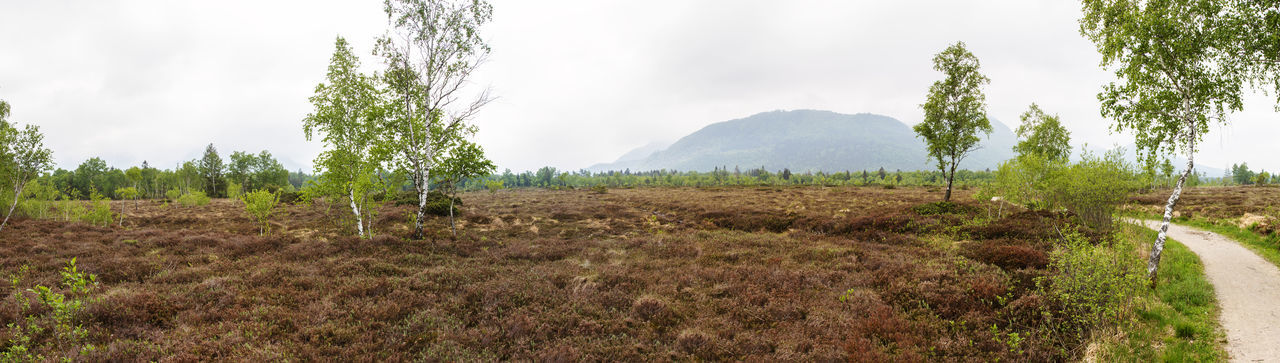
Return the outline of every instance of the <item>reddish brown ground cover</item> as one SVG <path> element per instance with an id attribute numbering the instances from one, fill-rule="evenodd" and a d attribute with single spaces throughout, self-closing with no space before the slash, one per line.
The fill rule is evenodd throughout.
<path id="1" fill-rule="evenodd" d="M 1199 187 L 1189 188 L 1184 191 L 1175 209 L 1177 217 L 1213 221 L 1225 220 L 1229 223 L 1238 223 L 1248 214 L 1252 220 L 1243 222 L 1246 226 L 1252 222 L 1262 222 L 1255 226 L 1255 231 L 1265 235 L 1277 231 L 1276 219 L 1280 217 L 1280 187 L 1274 185 L 1259 186 Z M 1131 198 L 1130 207 L 1145 213 L 1158 215 L 1163 214 L 1164 208 L 1170 194 L 1170 190 L 1156 190 Z"/>
<path id="2" fill-rule="evenodd" d="M 782 360 L 929 361 L 1062 360 L 1079 353 L 1079 341 L 1037 333 L 1051 302 L 1035 293 L 1035 279 L 1045 274 L 1054 226 L 1065 226 L 1060 216 L 1024 212 L 989 221 L 987 206 L 966 202 L 948 212 L 917 207 L 941 198 L 936 189 L 812 188 L 632 189 L 598 194 L 587 191 L 512 190 L 466 194 L 458 240 L 450 239 L 444 217 L 429 221 L 434 239 L 408 241 L 407 207 L 387 206 L 378 218 L 379 237 L 364 241 L 351 236 L 328 216 L 341 215 L 341 207 L 293 205 L 275 218 L 270 235 L 257 237 L 257 228 L 233 201 L 217 200 L 209 206 L 186 208 L 147 201 L 118 227 L 105 228 L 45 220 L 18 219 L 0 233 L 0 269 L 9 274 L 26 264 L 31 268 L 23 285 L 58 285 L 59 271 L 73 256 L 81 269 L 98 275 L 100 286 L 91 305 L 77 317 L 98 349 L 85 359 L 170 360 L 220 359 L 499 360 Z M 0 324 L 18 322 L 21 316 L 7 286 L 0 307 Z M 47 357 L 74 355 L 72 348 L 44 344 L 39 351 Z M 1007 332 L 1024 332 L 1016 347 L 1010 345 Z M 35 344 L 52 342 L 48 333 L 34 337 Z M 971 200 L 962 190 L 957 200 Z"/>

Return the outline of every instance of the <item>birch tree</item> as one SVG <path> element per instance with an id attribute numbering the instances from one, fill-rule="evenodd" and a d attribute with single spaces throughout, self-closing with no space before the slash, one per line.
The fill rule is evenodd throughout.
<path id="1" fill-rule="evenodd" d="M 925 112 L 924 120 L 913 128 L 919 136 L 925 139 L 929 155 L 935 159 L 938 167 L 947 179 L 947 185 L 944 201 L 950 200 L 955 172 L 960 162 L 971 152 L 979 148 L 979 131 L 989 134 L 993 131 L 986 113 L 985 96 L 979 88 L 990 80 L 979 72 L 980 63 L 976 57 L 967 50 L 963 41 L 950 46 L 933 58 L 934 69 L 945 74 L 944 79 L 937 81 L 930 87 L 926 103 L 921 105 Z"/>
<path id="2" fill-rule="evenodd" d="M 22 196 L 23 190 L 29 182 L 37 177 L 42 173 L 52 168 L 52 152 L 43 145 L 43 136 L 36 125 L 27 125 L 20 129 L 9 123 L 10 105 L 6 102 L 0 99 L 0 183 L 7 187 L 8 195 L 4 197 L 11 197 L 4 219 L 0 224 L 0 231 L 4 228 L 17 206 Z"/>
<path id="3" fill-rule="evenodd" d="M 377 52 L 388 66 L 383 80 L 393 95 L 389 101 L 385 141 L 394 149 L 396 167 L 410 177 L 418 199 L 413 238 L 422 238 L 428 192 L 431 187 L 432 173 L 436 171 L 449 144 L 474 134 L 477 130 L 470 122 L 477 112 L 492 99 L 487 90 L 468 92 L 472 76 L 491 51 L 480 35 L 480 27 L 492 19 L 492 7 L 483 0 L 448 1 L 444 0 L 385 0 L 385 7 L 392 29 L 378 41 Z"/>
<path id="4" fill-rule="evenodd" d="M 312 196 L 320 196 L 337 200 L 345 199 L 349 204 L 358 235 L 362 237 L 372 237 L 373 194 L 385 186 L 379 174 L 386 156 L 379 141 L 381 110 L 378 104 L 379 95 L 372 78 L 359 72 L 359 63 L 345 39 L 338 37 L 335 43 L 335 52 L 328 67 L 327 82 L 316 86 L 315 95 L 309 99 L 315 108 L 304 120 L 304 130 L 308 141 L 317 136 L 322 138 L 325 148 L 314 162 L 318 177 L 313 185 L 305 191 Z"/>
<path id="5" fill-rule="evenodd" d="M 1013 149 L 1019 156 L 1035 154 L 1049 160 L 1066 160 L 1071 155 L 1070 132 L 1063 127 L 1057 114 L 1046 114 L 1037 104 L 1032 103 L 1029 108 L 1020 118 L 1022 122 L 1016 130 L 1016 134 L 1020 139 Z"/>
<path id="6" fill-rule="evenodd" d="M 1153 165 L 1160 156 L 1183 153 L 1188 161 L 1166 203 L 1160 229 L 1152 247 L 1148 264 L 1148 278 L 1154 287 L 1170 220 L 1188 178 L 1194 170 L 1194 158 L 1198 143 L 1213 123 L 1227 123 L 1227 113 L 1242 109 L 1242 87 L 1246 80 L 1229 46 L 1232 32 L 1243 30 L 1227 28 L 1223 18 L 1225 2 L 1186 0 L 1145 1 L 1115 0 L 1084 0 L 1080 32 L 1094 43 L 1102 56 L 1102 65 L 1113 70 L 1117 80 L 1105 86 L 1099 96 L 1103 116 L 1114 120 L 1114 132 L 1133 132 L 1138 153 L 1146 165 Z"/>
<path id="7" fill-rule="evenodd" d="M 484 156 L 484 151 L 479 145 L 464 139 L 460 139 L 450 147 L 447 155 L 440 164 L 441 177 L 440 183 L 445 194 L 449 196 L 449 211 L 450 225 L 453 236 L 457 238 L 457 231 L 454 213 L 454 203 L 459 185 L 468 179 L 476 178 L 492 174 L 496 167 L 492 162 Z"/>

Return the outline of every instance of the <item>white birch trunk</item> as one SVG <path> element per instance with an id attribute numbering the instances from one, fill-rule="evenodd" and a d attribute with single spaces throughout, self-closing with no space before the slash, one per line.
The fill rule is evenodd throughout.
<path id="1" fill-rule="evenodd" d="M 432 149 L 429 141 L 425 141 L 429 144 L 424 145 L 426 151 L 419 165 L 421 169 L 419 175 L 421 176 L 420 183 L 418 183 L 419 189 L 419 207 L 416 214 L 415 227 L 415 237 L 421 239 L 425 238 L 424 230 L 425 210 L 429 188 L 429 181 L 431 164 L 429 160 L 432 154 Z"/>
<path id="2" fill-rule="evenodd" d="M 361 213 L 355 198 L 354 189 L 349 190 L 351 207 L 354 215 L 355 215 L 357 224 L 358 235 L 363 238 L 365 235 L 364 230 L 363 217 Z"/>
<path id="3" fill-rule="evenodd" d="M 1186 180 L 1193 171 L 1194 161 L 1194 145 L 1192 142 L 1188 155 L 1188 159 L 1186 169 L 1181 175 L 1177 182 L 1173 191 L 1166 204 L 1162 222 L 1160 229 L 1151 251 L 1148 266 L 1148 278 L 1152 287 L 1156 286 L 1159 264 L 1167 236 L 1168 227 L 1173 216 L 1173 209 L 1179 200 Z"/>
<path id="4" fill-rule="evenodd" d="M 2 231 L 7 222 L 10 218 L 16 208 L 16 204 L 17 204 L 25 183 L 21 183 L 15 186 L 15 194 L 13 200 L 9 209 L 5 216 L 3 222 L 0 222 L 0 231 Z"/>

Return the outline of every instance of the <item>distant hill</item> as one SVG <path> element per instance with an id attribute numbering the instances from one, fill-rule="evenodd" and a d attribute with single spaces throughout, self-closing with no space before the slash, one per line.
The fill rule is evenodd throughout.
<path id="1" fill-rule="evenodd" d="M 657 152 L 668 148 L 671 144 L 671 142 L 652 142 L 632 150 L 619 157 L 615 162 L 616 163 L 635 161 L 642 160 Z"/>
<path id="2" fill-rule="evenodd" d="M 882 167 L 888 170 L 932 170 L 936 167 L 927 156 L 924 143 L 908 125 L 890 117 L 866 113 L 852 115 L 816 110 L 794 110 L 765 112 L 740 119 L 714 123 L 682 138 L 664 149 L 656 151 L 641 149 L 633 150 L 615 162 L 595 165 L 587 169 L 597 171 L 629 169 L 635 171 L 663 169 L 686 171 L 710 171 L 717 167 L 749 169 L 763 167 L 769 170 L 789 169 L 796 172 L 815 171 L 875 170 Z M 1017 142 L 1013 132 L 1002 123 L 992 120 L 993 133 L 981 142 L 982 148 L 970 154 L 961 164 L 961 168 L 974 170 L 997 167 L 998 163 L 1013 156 L 1012 146 Z M 636 154 L 647 154 L 646 158 L 634 158 Z"/>

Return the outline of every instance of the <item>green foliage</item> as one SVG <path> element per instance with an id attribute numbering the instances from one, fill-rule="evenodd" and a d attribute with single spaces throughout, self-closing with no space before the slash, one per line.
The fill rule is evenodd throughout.
<path id="1" fill-rule="evenodd" d="M 501 180 L 484 180 L 484 186 L 486 190 L 488 190 L 491 194 L 496 192 L 499 190 L 504 189 L 504 182 Z"/>
<path id="2" fill-rule="evenodd" d="M 120 199 L 129 200 L 137 198 L 139 194 L 136 188 L 132 187 L 126 187 L 122 188 L 115 189 L 115 195 Z"/>
<path id="3" fill-rule="evenodd" d="M 1237 185 L 1248 185 L 1254 182 L 1257 174 L 1248 167 L 1247 163 L 1243 163 L 1239 164 L 1233 164 L 1229 171 L 1232 181 Z"/>
<path id="4" fill-rule="evenodd" d="M 242 194 L 242 188 L 241 184 L 234 181 L 227 181 L 227 187 L 226 194 L 228 198 L 235 199 L 240 199 Z"/>
<path id="5" fill-rule="evenodd" d="M 62 217 L 62 221 L 78 221 L 83 219 L 88 212 L 87 208 L 79 201 L 63 199 L 55 203 L 56 214 Z"/>
<path id="6" fill-rule="evenodd" d="M 878 186 L 889 182 L 877 180 L 871 173 L 866 180 L 862 178 L 862 172 L 838 172 L 834 173 L 816 172 L 794 173 L 789 180 L 783 180 L 779 174 L 761 169 L 749 169 L 736 172 L 721 170 L 708 172 L 657 170 L 640 172 L 622 171 L 594 172 L 587 171 L 553 174 L 547 173 L 549 184 L 544 183 L 535 172 L 528 171 L 517 174 L 507 170 L 501 174 L 463 180 L 458 187 L 464 190 L 480 190 L 492 181 L 501 182 L 504 188 L 520 188 L 531 187 L 554 188 L 562 187 L 577 188 L 590 188 L 596 185 L 604 185 L 609 188 L 654 187 L 708 187 L 741 186 Z M 896 186 L 946 186 L 947 180 L 942 172 L 936 171 L 904 171 L 896 174 L 903 180 L 896 182 Z M 953 182 L 961 187 L 986 185 L 995 174 L 990 171 L 975 170 L 956 170 Z"/>
<path id="7" fill-rule="evenodd" d="M 1063 207 L 1073 212 L 1086 224 L 1094 228 L 1104 230 L 1110 229 L 1116 208 L 1140 187 L 1131 166 L 1124 161 L 1122 153 L 1116 150 L 1100 158 L 1086 153 L 1079 162 L 1075 163 L 1064 169 L 1062 174 L 1051 183 L 1054 187 L 1055 204 Z"/>
<path id="8" fill-rule="evenodd" d="M 1096 360 L 1110 362 L 1142 362 L 1173 361 L 1198 362 L 1225 361 L 1227 356 L 1222 344 L 1224 340 L 1218 323 L 1219 307 L 1214 295 L 1213 286 L 1204 275 L 1203 266 L 1196 255 L 1178 242 L 1169 239 L 1164 263 L 1160 266 L 1159 281 L 1156 290 L 1140 289 L 1138 298 L 1144 302 L 1133 305 L 1135 318 L 1121 328 L 1126 332 L 1119 340 L 1102 339 Z M 1155 238 L 1156 233 L 1145 227 L 1129 224 L 1123 228 L 1121 235 L 1131 247 Z"/>
<path id="9" fill-rule="evenodd" d="M 455 183 L 465 177 L 455 173 L 469 168 L 439 162 L 453 158 L 468 144 L 465 140 L 476 133 L 477 128 L 469 122 L 491 99 L 487 91 L 478 92 L 473 100 L 461 100 L 463 92 L 471 82 L 470 78 L 483 62 L 490 50 L 479 28 L 492 20 L 492 6 L 483 0 L 451 1 L 387 0 L 384 8 L 393 26 L 386 35 L 378 40 L 375 52 L 388 67 L 381 78 L 388 92 L 383 99 L 387 112 L 379 139 L 388 148 L 398 153 L 394 159 L 396 169 L 409 176 L 419 197 L 432 188 L 432 177 Z M 426 211 L 419 208 L 414 229 L 414 237 L 423 238 L 423 218 Z M 465 157 L 459 159 L 488 162 L 480 151 L 479 158 Z M 461 152 L 479 151 L 479 147 Z"/>
<path id="10" fill-rule="evenodd" d="M 1180 150 L 1190 154 L 1195 151 L 1195 145 L 1209 129 L 1210 120 L 1225 122 L 1226 113 L 1242 109 L 1241 95 L 1244 78 L 1234 67 L 1236 55 L 1229 45 L 1227 32 L 1241 30 L 1225 26 L 1222 16 L 1225 2 L 1207 2 L 1188 0 L 1149 2 L 1136 2 L 1105 0 L 1085 0 L 1081 28 L 1083 33 L 1094 42 L 1102 56 L 1103 65 L 1114 69 L 1117 81 L 1107 85 L 1099 95 L 1104 116 L 1114 119 L 1116 131 L 1133 131 L 1139 153 L 1153 165 L 1159 154 Z"/>
<path id="11" fill-rule="evenodd" d="M 605 194 L 608 192 L 608 188 L 606 185 L 602 184 L 599 184 L 592 186 L 591 189 L 594 193 L 599 194 Z"/>
<path id="12" fill-rule="evenodd" d="M 31 180 L 27 185 L 23 192 L 23 197 L 19 205 L 19 209 L 22 214 L 30 218 L 39 219 L 53 218 L 52 210 L 60 193 L 52 186 L 37 180 Z"/>
<path id="13" fill-rule="evenodd" d="M 458 206 L 463 205 L 462 199 L 456 197 L 452 197 L 439 191 L 432 191 L 428 193 L 426 205 L 424 209 L 425 213 L 429 215 L 440 216 L 449 216 L 451 207 L 454 215 L 458 215 L 459 211 Z"/>
<path id="14" fill-rule="evenodd" d="M 176 201 L 179 197 L 183 195 L 183 194 L 180 189 L 175 188 L 167 191 L 166 191 L 165 195 L 169 200 L 173 200 Z"/>
<path id="15" fill-rule="evenodd" d="M 39 131 L 38 125 L 27 125 L 21 130 L 7 120 L 10 110 L 8 104 L 0 100 L 0 201 L 4 202 L 4 218 L 0 225 L 0 231 L 5 226 L 22 198 L 23 190 L 30 181 L 35 179 L 43 172 L 52 167 L 52 152 L 43 145 L 43 135 Z"/>
<path id="16" fill-rule="evenodd" d="M 374 204 L 373 195 L 388 188 L 383 167 L 390 157 L 390 147 L 380 134 L 385 111 L 380 103 L 380 91 L 374 87 L 373 78 L 359 72 L 359 61 L 344 38 L 338 37 L 335 42 L 335 50 L 329 66 L 326 81 L 316 87 L 315 94 L 310 100 L 315 109 L 303 121 L 303 127 L 308 141 L 319 135 L 326 147 L 314 162 L 318 176 L 304 191 L 308 199 L 327 198 L 333 201 L 346 199 L 350 207 L 358 235 L 372 237 Z"/>
<path id="17" fill-rule="evenodd" d="M 1047 209 L 1052 208 L 1055 197 L 1052 183 L 1061 177 L 1061 172 L 1067 164 L 1062 160 L 1050 160 L 1033 153 L 1009 160 L 1001 164 L 994 174 L 994 181 L 983 189 L 982 195 L 998 196 L 1009 202 L 1026 206 L 1031 209 Z"/>
<path id="18" fill-rule="evenodd" d="M 1016 133 L 1021 140 L 1015 145 L 1014 150 L 1021 156 L 1033 154 L 1048 160 L 1064 160 L 1068 158 L 1071 152 L 1070 139 L 1070 133 L 1061 125 L 1058 115 L 1048 115 L 1033 102 L 1028 111 L 1021 115 L 1022 124 L 1017 128 Z"/>
<path id="19" fill-rule="evenodd" d="M 944 79 L 935 82 L 930 88 L 927 100 L 922 106 L 925 112 L 924 120 L 912 128 L 926 141 L 929 156 L 936 160 L 937 166 L 949 179 L 944 201 L 950 201 L 952 179 L 960 161 L 969 153 L 977 148 L 980 140 L 978 132 L 991 133 L 992 127 L 986 115 L 985 96 L 979 88 L 990 80 L 979 72 L 980 63 L 976 57 L 966 49 L 964 42 L 958 42 L 933 57 L 934 69 L 945 74 Z"/>
<path id="20" fill-rule="evenodd" d="M 242 198 L 246 212 L 260 224 L 260 235 L 264 235 L 269 229 L 269 218 L 276 208 L 279 203 L 279 194 L 268 191 L 264 189 L 260 189 L 255 191 L 244 194 Z"/>
<path id="21" fill-rule="evenodd" d="M 236 198 L 244 191 L 250 190 L 265 189 L 272 191 L 293 187 L 289 180 L 289 173 L 268 151 L 264 150 L 257 154 L 235 151 L 230 156 L 226 168 L 226 177 L 228 181 L 228 193 L 232 192 L 230 186 L 233 182 L 241 187 L 236 191 L 236 197 L 228 194 L 228 198 Z"/>
<path id="22" fill-rule="evenodd" d="M 110 208 L 110 200 L 96 191 L 92 191 L 90 197 L 90 204 L 91 208 L 82 216 L 80 220 L 91 225 L 99 225 L 104 227 L 110 224 L 113 220 L 113 214 Z"/>
<path id="23" fill-rule="evenodd" d="M 81 325 L 76 323 L 76 319 L 87 306 L 97 300 L 89 295 L 97 286 L 96 275 L 84 273 L 77 268 L 76 259 L 72 258 L 61 273 L 63 281 L 62 292 L 39 284 L 30 289 L 21 289 L 22 280 L 28 269 L 24 264 L 17 272 L 9 277 L 14 299 L 17 304 L 21 321 L 8 324 L 11 336 L 8 347 L 0 354 L 0 361 L 35 361 L 44 360 L 44 356 L 34 355 L 30 352 L 44 348 L 55 348 L 59 352 L 73 351 L 82 355 L 93 351 L 97 347 L 87 343 L 89 331 Z M 25 293 L 36 294 L 35 301 L 44 306 L 44 309 L 33 309 L 31 305 L 32 300 Z M 69 347 L 79 348 L 74 350 L 68 350 Z M 69 361 L 71 357 L 62 357 Z"/>
<path id="24" fill-rule="evenodd" d="M 177 203 L 185 207 L 203 206 L 209 204 L 211 200 L 204 192 L 198 191 L 191 191 L 191 192 L 184 194 L 177 199 Z"/>
<path id="25" fill-rule="evenodd" d="M 1090 330 L 1120 321 L 1130 313 L 1134 297 L 1143 289 L 1144 276 L 1141 261 L 1133 256 L 1134 246 L 1123 240 L 1102 241 L 1095 245 L 1083 236 L 1072 230 L 1067 230 L 1050 256 L 1050 275 L 1037 280 L 1037 286 L 1046 296 L 1060 304 L 1062 308 L 1060 319 L 1062 325 L 1055 327 L 1062 334 L 1074 335 L 1079 340 L 1087 339 Z"/>
<path id="26" fill-rule="evenodd" d="M 1086 153 L 1078 163 L 1067 163 L 1063 160 L 1048 160 L 1037 154 L 1030 154 L 1004 162 L 996 172 L 995 181 L 983 189 L 982 195 L 998 196 L 1010 202 L 1024 205 L 1032 209 L 1066 209 L 1074 213 L 1084 223 L 1094 228 L 1105 230 L 1110 228 L 1116 208 L 1141 186 L 1132 167 L 1123 160 L 1123 150 L 1114 150 L 1101 157 Z"/>
<path id="27" fill-rule="evenodd" d="M 226 180 L 223 175 L 224 164 L 223 160 L 219 155 L 216 149 L 211 142 L 206 148 L 202 158 L 198 160 L 197 167 L 199 174 L 205 183 L 204 187 L 206 194 L 212 197 L 217 197 L 222 196 Z"/>

